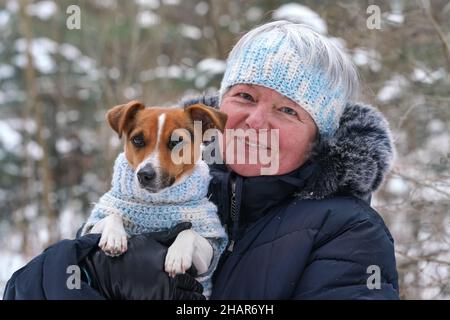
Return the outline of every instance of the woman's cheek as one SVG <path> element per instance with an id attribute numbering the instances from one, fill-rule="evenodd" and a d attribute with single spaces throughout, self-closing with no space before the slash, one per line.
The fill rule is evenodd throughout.
<path id="1" fill-rule="evenodd" d="M 235 128 L 239 121 L 239 113 L 234 110 L 230 107 L 226 105 L 223 105 L 219 110 L 227 114 L 228 117 L 225 128 L 227 129 L 234 128 Z"/>
<path id="2" fill-rule="evenodd" d="M 280 158 L 291 163 L 301 162 L 309 151 L 309 144 L 310 146 L 309 138 L 304 136 L 304 132 L 298 131 L 293 133 L 280 134 L 279 149 L 280 154 Z"/>

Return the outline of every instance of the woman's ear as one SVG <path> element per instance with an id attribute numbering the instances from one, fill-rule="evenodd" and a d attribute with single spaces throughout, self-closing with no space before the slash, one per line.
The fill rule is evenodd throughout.
<path id="1" fill-rule="evenodd" d="M 120 139 L 124 131 L 128 131 L 130 129 L 135 117 L 136 113 L 140 110 L 144 109 L 146 107 L 138 101 L 134 100 L 125 104 L 116 106 L 107 112 L 106 117 L 107 120 L 112 129 L 117 132 Z"/>
<path id="2" fill-rule="evenodd" d="M 202 130 L 203 134 L 207 129 L 215 128 L 223 132 L 228 118 L 227 114 L 216 109 L 202 104 L 195 104 L 185 108 L 185 111 L 189 113 L 192 120 L 195 121 L 201 121 L 202 126 Z"/>

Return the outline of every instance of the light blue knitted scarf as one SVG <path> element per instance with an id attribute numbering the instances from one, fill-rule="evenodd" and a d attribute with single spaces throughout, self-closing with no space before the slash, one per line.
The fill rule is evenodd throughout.
<path id="1" fill-rule="evenodd" d="M 140 187 L 135 177 L 135 171 L 129 164 L 124 153 L 120 153 L 115 162 L 111 189 L 103 195 L 95 206 L 84 228 L 85 232 L 89 231 L 99 220 L 110 214 L 119 214 L 123 219 L 125 230 L 129 236 L 133 235 L 170 229 L 181 222 L 192 222 L 192 229 L 208 240 L 214 249 L 213 259 L 208 271 L 197 278 L 204 287 L 204 293 L 208 298 L 211 288 L 211 276 L 216 267 L 220 256 L 226 248 L 228 238 L 217 214 L 217 207 L 206 198 L 209 184 L 211 178 L 207 164 L 203 160 L 198 161 L 192 173 L 176 184 L 157 193 L 150 193 Z"/>

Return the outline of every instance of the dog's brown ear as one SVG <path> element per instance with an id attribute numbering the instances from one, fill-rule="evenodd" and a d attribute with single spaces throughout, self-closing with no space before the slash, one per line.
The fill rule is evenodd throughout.
<path id="1" fill-rule="evenodd" d="M 119 105 L 114 107 L 106 113 L 106 118 L 111 128 L 117 132 L 120 139 L 124 131 L 128 130 L 137 112 L 145 108 L 145 106 L 138 101 L 134 100 L 123 105 Z"/>
<path id="2" fill-rule="evenodd" d="M 185 108 L 185 111 L 189 113 L 192 120 L 195 121 L 201 121 L 202 125 L 202 130 L 203 134 L 207 129 L 216 128 L 222 132 L 223 132 L 228 116 L 224 113 L 214 108 L 201 104 L 195 104 Z"/>

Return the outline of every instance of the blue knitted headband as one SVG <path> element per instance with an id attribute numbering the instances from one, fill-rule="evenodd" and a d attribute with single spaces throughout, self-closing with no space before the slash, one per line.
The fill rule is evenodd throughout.
<path id="1" fill-rule="evenodd" d="M 345 78 L 341 81 L 330 81 L 331 76 L 337 79 L 341 75 L 336 76 L 338 71 L 318 65 L 315 60 L 306 56 L 314 53 L 313 49 L 310 51 L 308 46 L 317 46 L 315 53 L 320 50 L 325 53 L 324 57 L 330 62 L 333 58 L 337 61 L 336 66 L 340 64 L 342 68 L 348 66 L 347 74 L 343 71 L 343 77 L 347 76 L 351 78 L 356 73 L 352 66 L 340 50 L 326 38 L 303 26 L 296 24 L 297 32 L 305 32 L 312 41 L 306 44 L 301 35 L 297 38 L 289 36 L 283 25 L 294 25 L 286 21 L 270 23 L 277 26 L 256 34 L 250 35 L 251 39 L 246 41 L 242 38 L 231 52 L 227 61 L 227 68 L 221 84 L 220 97 L 224 95 L 231 86 L 238 84 L 249 84 L 260 85 L 274 90 L 292 100 L 298 104 L 309 113 L 314 120 L 322 136 L 331 135 L 337 128 L 345 105 L 350 95 L 349 90 L 344 89 Z M 332 58 L 325 56 L 330 50 L 333 55 L 333 49 L 336 53 Z M 334 75 L 329 74 L 334 71 Z"/>

